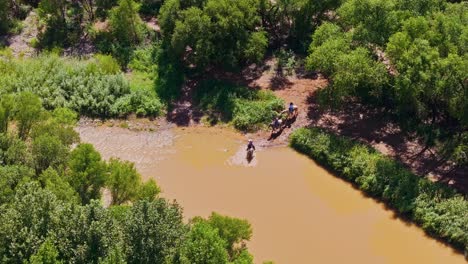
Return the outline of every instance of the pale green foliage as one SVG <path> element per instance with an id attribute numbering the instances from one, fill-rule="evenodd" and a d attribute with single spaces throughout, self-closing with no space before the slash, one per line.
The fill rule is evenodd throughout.
<path id="1" fill-rule="evenodd" d="M 99 55 L 95 58 L 87 60 L 82 60 L 67 58 L 60 58 L 54 55 L 41 55 L 37 57 L 20 60 L 0 55 L 0 67 L 4 74 L 0 75 L 0 94 L 26 91 L 31 92 L 39 96 L 45 109 L 52 109 L 65 107 L 84 115 L 108 117 L 113 116 L 124 116 L 138 111 L 142 115 L 156 115 L 160 113 L 162 105 L 154 92 L 140 91 L 132 91 L 128 82 L 118 69 L 115 60 L 108 56 Z M 126 107 L 121 107 L 124 102 L 129 102 Z M 2 121 L 2 111 L 0 106 L 0 121 Z"/>
<path id="2" fill-rule="evenodd" d="M 70 153 L 70 157 L 68 162 L 69 170 L 68 180 L 70 184 L 79 195 L 83 204 L 87 204 L 93 199 L 100 199 L 100 189 L 105 185 L 105 175 L 106 165 L 101 159 L 101 155 L 96 151 L 92 145 L 88 144 L 80 144 Z"/>
<path id="3" fill-rule="evenodd" d="M 161 191 L 157 184 L 156 183 L 153 179 L 151 179 L 147 181 L 141 184 L 140 184 L 138 192 L 138 199 L 141 200 L 146 200 L 151 201 L 155 200 L 157 196 Z"/>
<path id="4" fill-rule="evenodd" d="M 52 115 L 55 121 L 56 121 L 60 124 L 66 126 L 72 126 L 76 124 L 78 120 L 78 114 L 75 112 L 67 108 L 60 108 L 60 107 L 53 110 Z"/>
<path id="5" fill-rule="evenodd" d="M 180 264 L 222 264 L 228 262 L 228 255 L 225 249 L 227 242 L 220 237 L 216 228 L 205 222 L 201 221 L 195 223 L 188 234 L 181 248 L 180 257 Z"/>
<path id="6" fill-rule="evenodd" d="M 53 243 L 49 240 L 45 240 L 47 241 L 43 242 L 38 251 L 33 255 L 31 257 L 29 261 L 29 264 L 60 264 L 64 262 L 60 261 L 59 262 L 58 255 L 59 254 Z"/>
<path id="7" fill-rule="evenodd" d="M 216 213 L 212 213 L 206 222 L 218 231 L 219 236 L 226 242 L 226 249 L 228 253 L 231 260 L 238 259 L 236 258 L 240 257 L 244 258 L 245 241 L 251 240 L 252 233 L 252 229 L 249 223 L 245 220 L 243 220 L 221 215 Z M 238 263 L 244 263 L 243 261 Z"/>
<path id="8" fill-rule="evenodd" d="M 41 183 L 44 188 L 45 189 L 51 192 L 60 200 L 69 202 L 74 203 L 78 203 L 79 199 L 78 195 L 75 191 L 66 180 L 66 179 L 63 175 L 59 175 L 57 171 L 50 167 L 41 173 L 38 179 Z"/>

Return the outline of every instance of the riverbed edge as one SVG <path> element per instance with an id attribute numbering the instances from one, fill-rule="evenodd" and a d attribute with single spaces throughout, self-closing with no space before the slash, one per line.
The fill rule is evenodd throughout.
<path id="1" fill-rule="evenodd" d="M 383 202 L 390 208 L 405 218 L 417 224 L 429 235 L 445 242 L 457 250 L 464 253 L 466 261 L 468 258 L 468 201 L 466 197 L 443 184 L 430 181 L 413 173 L 397 161 L 384 155 L 373 148 L 364 144 L 342 136 L 338 136 L 319 128 L 300 128 L 292 133 L 290 137 L 290 147 L 312 159 L 322 166 L 331 171 L 337 176 L 351 183 L 357 188 L 375 199 Z"/>

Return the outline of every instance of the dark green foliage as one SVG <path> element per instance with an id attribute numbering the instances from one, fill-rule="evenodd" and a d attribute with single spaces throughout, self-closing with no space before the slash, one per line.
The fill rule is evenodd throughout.
<path id="1" fill-rule="evenodd" d="M 200 70 L 204 70 L 205 67 L 219 65 L 227 69 L 233 69 L 248 61 L 256 62 L 263 58 L 268 42 L 263 31 L 259 28 L 260 18 L 257 13 L 258 1 L 254 0 L 207 0 L 202 6 L 192 3 L 182 9 L 179 0 L 165 2 L 161 10 L 161 25 L 164 41 L 170 44 L 170 49 L 166 52 L 174 52 L 180 60 L 187 65 L 193 64 Z"/>
<path id="2" fill-rule="evenodd" d="M 28 150 L 26 143 L 15 135 L 3 133 L 0 136 L 0 165 L 13 165 L 17 164 L 26 165 L 31 165 L 32 157 Z"/>
<path id="3" fill-rule="evenodd" d="M 196 91 L 195 99 L 201 108 L 209 112 L 209 117 L 213 118 L 212 122 L 216 122 L 219 114 L 220 121 L 228 122 L 232 121 L 235 128 L 245 131 L 250 131 L 258 129 L 268 124 L 273 118 L 283 107 L 283 101 L 275 97 L 271 92 L 261 91 L 241 86 L 236 86 L 228 83 L 210 80 L 200 84 Z"/>
<path id="4" fill-rule="evenodd" d="M 100 199 L 100 189 L 105 185 L 105 177 L 106 165 L 101 159 L 101 155 L 96 151 L 92 145 L 88 144 L 79 144 L 70 154 L 68 162 L 69 171 L 68 175 L 70 184 L 79 195 L 83 204 L 88 204 L 93 199 Z"/>
<path id="5" fill-rule="evenodd" d="M 12 95 L 3 95 L 0 99 L 0 133 L 6 133 L 8 130 L 8 124 L 10 120 L 12 117 L 14 109 L 14 99 Z"/>
<path id="6" fill-rule="evenodd" d="M 63 168 L 67 160 L 68 152 L 68 147 L 62 144 L 60 140 L 57 136 L 46 134 L 42 134 L 33 140 L 32 147 L 32 154 L 36 171 L 39 175 L 43 171 L 50 167 L 57 169 Z"/>
<path id="7" fill-rule="evenodd" d="M 301 52 L 305 51 L 310 41 L 310 36 L 315 28 L 328 18 L 326 13 L 338 7 L 341 1 L 337 0 L 326 0 L 322 1 L 306 0 L 280 0 L 276 1 L 260 0 L 260 5 L 259 10 L 262 20 L 262 24 L 267 30 L 270 35 L 273 42 L 282 45 L 287 43 L 293 48 Z"/>
<path id="8" fill-rule="evenodd" d="M 11 201 L 14 197 L 16 192 L 16 188 L 22 183 L 28 182 L 32 179 L 34 175 L 34 171 L 32 169 L 25 166 L 17 165 L 13 165 L 9 166 L 0 166 L 0 205 L 6 204 Z"/>
<path id="9" fill-rule="evenodd" d="M 3 263 L 22 263 L 30 258 L 39 248 L 44 242 L 49 234 L 49 230 L 54 230 L 61 210 L 61 204 L 52 193 L 42 190 L 37 183 L 31 182 L 23 185 L 18 189 L 15 197 L 11 203 L 0 207 L 1 212 L 0 217 L 0 255 Z"/>
<path id="10" fill-rule="evenodd" d="M 159 10 L 162 5 L 164 1 L 165 0 L 142 0 L 141 2 L 141 6 L 140 13 L 144 15 L 152 16 L 156 16 L 158 14 Z"/>
<path id="11" fill-rule="evenodd" d="M 368 147 L 345 138 L 336 136 L 318 129 L 301 129 L 294 132 L 291 138 L 291 146 L 300 152 L 305 154 L 316 160 L 323 165 L 335 171 L 341 176 L 355 184 L 364 191 L 377 198 L 383 199 L 387 204 L 394 208 L 400 213 L 404 214 L 411 218 L 428 232 L 441 238 L 461 249 L 468 249 L 468 201 L 462 196 L 440 184 L 431 182 L 415 175 L 398 163 Z"/>
<path id="12" fill-rule="evenodd" d="M 30 92 L 23 92 L 16 95 L 15 98 L 14 119 L 18 122 L 18 135 L 21 139 L 25 140 L 27 138 L 32 127 L 35 124 L 41 119 L 43 112 L 43 108 L 39 97 Z"/>
<path id="13" fill-rule="evenodd" d="M 0 35 L 2 35 L 8 32 L 11 26 L 11 19 L 9 11 L 10 7 L 10 1 L 6 0 L 0 0 Z"/>
<path id="14" fill-rule="evenodd" d="M 174 255 L 186 231 L 182 219 L 181 210 L 177 204 L 170 204 L 162 199 L 158 199 L 153 202 L 143 201 L 134 204 L 128 213 L 125 222 L 124 231 L 123 229 L 127 259 L 127 263 L 163 263 L 170 260 Z"/>
<path id="15" fill-rule="evenodd" d="M 136 170 L 133 164 L 129 162 L 123 162 L 117 159 L 110 159 L 108 166 L 109 174 L 106 180 L 106 186 L 110 189 L 112 198 L 112 204 L 119 205 L 131 200 L 135 199 L 137 195 L 138 187 L 139 182 L 141 177 Z"/>

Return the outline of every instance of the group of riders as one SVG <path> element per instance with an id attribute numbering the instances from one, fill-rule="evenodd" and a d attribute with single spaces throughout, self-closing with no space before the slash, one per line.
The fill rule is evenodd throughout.
<path id="1" fill-rule="evenodd" d="M 270 126 L 272 130 L 272 134 L 276 133 L 284 128 L 283 124 L 284 125 L 286 126 L 289 122 L 293 121 L 297 116 L 298 112 L 298 107 L 292 102 L 291 101 L 288 108 L 280 112 L 278 116 L 275 116 Z M 247 152 L 247 158 L 251 158 L 253 157 L 253 153 L 256 149 L 254 144 L 253 143 L 252 139 L 248 139 Z M 287 115 L 283 122 L 282 118 L 285 113 L 287 113 Z"/>

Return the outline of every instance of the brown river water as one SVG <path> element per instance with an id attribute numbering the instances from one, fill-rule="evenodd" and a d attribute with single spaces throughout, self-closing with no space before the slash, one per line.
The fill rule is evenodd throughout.
<path id="1" fill-rule="evenodd" d="M 248 163 L 245 158 L 245 137 L 229 130 L 216 128 L 176 128 L 150 132 L 132 132 L 126 128 L 81 126 L 79 130 L 83 142 L 93 143 L 105 158 L 117 157 L 135 162 L 138 169 L 145 179 L 155 178 L 162 189 L 164 197 L 176 200 L 184 209 L 184 215 L 188 218 L 198 215 L 207 217 L 213 211 L 247 220 L 252 224 L 254 233 L 248 245 L 255 258 L 256 264 L 270 259 L 277 264 L 338 263 L 421 263 L 427 264 L 465 263 L 463 256 L 439 242 L 426 236 L 421 229 L 395 217 L 394 213 L 372 199 L 368 198 L 349 184 L 332 175 L 308 158 L 286 147 L 268 147 L 259 145 L 252 162 Z"/>

